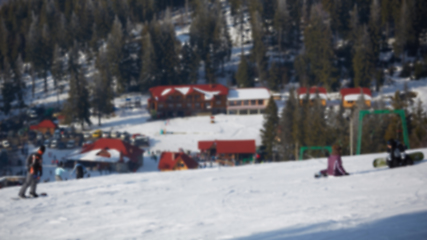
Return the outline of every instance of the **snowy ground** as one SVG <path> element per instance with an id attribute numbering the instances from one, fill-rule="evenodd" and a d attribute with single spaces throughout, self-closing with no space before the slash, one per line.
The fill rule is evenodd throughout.
<path id="1" fill-rule="evenodd" d="M 427 161 L 422 162 L 414 166 L 395 169 L 380 168 L 375 170 L 372 166 L 372 159 L 385 153 L 342 158 L 344 167 L 351 173 L 350 177 L 314 179 L 312 174 L 326 166 L 326 158 L 298 162 L 276 163 L 228 168 L 216 168 L 177 172 L 159 172 L 127 174 L 68 181 L 38 184 L 38 192 L 47 192 L 49 197 L 27 200 L 12 200 L 17 194 L 19 187 L 2 189 L 0 199 L 0 235 L 2 239 L 245 239 L 249 240 L 268 239 L 427 239 Z M 427 157 L 427 149 L 422 150 Z"/>

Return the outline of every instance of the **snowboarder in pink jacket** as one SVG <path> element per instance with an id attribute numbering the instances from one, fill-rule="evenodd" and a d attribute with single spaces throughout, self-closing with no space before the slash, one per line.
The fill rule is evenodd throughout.
<path id="1" fill-rule="evenodd" d="M 332 153 L 333 154 L 328 157 L 328 165 L 327 169 L 320 171 L 321 176 L 340 176 L 349 175 L 349 173 L 347 173 L 343 167 L 342 163 L 341 154 L 341 147 L 338 145 L 334 145 L 332 148 Z"/>

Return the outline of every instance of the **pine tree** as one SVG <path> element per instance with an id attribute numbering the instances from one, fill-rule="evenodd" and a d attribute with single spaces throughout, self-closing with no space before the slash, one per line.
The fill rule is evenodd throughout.
<path id="1" fill-rule="evenodd" d="M 350 41 L 350 45 L 354 46 L 356 45 L 360 34 L 360 30 L 359 11 L 357 5 L 358 4 L 354 4 L 352 11 L 350 11 L 349 31 L 349 35 L 348 37 Z"/>
<path id="2" fill-rule="evenodd" d="M 269 87 L 271 90 L 277 91 L 279 90 L 282 78 L 282 75 L 281 70 L 279 65 L 278 67 L 278 63 L 274 62 L 273 62 L 269 72 L 269 79 L 268 83 Z"/>
<path id="3" fill-rule="evenodd" d="M 421 100 L 418 100 L 418 101 L 415 107 L 413 108 L 411 120 L 411 134 L 410 136 L 411 148 L 418 148 L 425 147 L 427 143 L 427 117 L 426 113 L 423 108 Z"/>
<path id="4" fill-rule="evenodd" d="M 152 42 L 155 46 L 157 56 L 159 61 L 157 65 L 161 73 L 160 80 L 163 85 L 171 85 L 176 83 L 178 77 L 179 59 L 179 54 L 181 50 L 181 43 L 177 39 L 175 30 L 172 21 L 171 13 L 169 7 L 166 11 L 165 16 L 162 23 L 159 27 L 160 31 L 158 35 L 153 32 L 154 39 L 158 39 Z"/>
<path id="5" fill-rule="evenodd" d="M 76 75 L 72 72 L 70 76 L 70 85 L 69 96 L 65 104 L 64 109 L 66 118 L 66 122 L 71 123 L 75 121 L 81 124 L 82 130 L 84 127 L 84 123 L 91 125 L 90 117 L 90 113 L 89 108 L 90 110 L 89 92 L 87 88 L 87 82 L 83 73 Z"/>
<path id="6" fill-rule="evenodd" d="M 325 108 L 321 105 L 321 100 L 318 94 L 312 103 L 307 102 L 306 107 L 306 114 L 303 123 L 304 129 L 308 130 L 304 135 L 304 142 L 306 146 L 326 146 L 327 140 L 325 114 Z"/>
<path id="7" fill-rule="evenodd" d="M 347 33 L 348 29 L 348 22 L 350 18 L 349 13 L 351 9 L 351 4 L 350 6 L 351 1 L 341 0 L 322 0 L 322 5 L 325 10 L 329 13 L 331 22 L 331 26 L 332 32 L 336 35 L 339 33 L 343 35 Z"/>
<path id="8" fill-rule="evenodd" d="M 4 73 L 0 72 L 0 80 L 2 80 L 2 85 L 1 92 L 3 101 L 3 105 L 2 110 L 6 116 L 7 116 L 12 108 L 12 103 L 15 99 L 15 89 L 14 84 L 12 79 L 12 75 L 13 75 L 11 67 L 7 58 L 3 61 L 3 72 Z"/>
<path id="9" fill-rule="evenodd" d="M 198 57 L 195 52 L 188 43 L 185 43 L 181 50 L 181 60 L 180 77 L 179 83 L 182 84 L 189 84 L 189 83 L 193 84 L 197 82 L 198 75 L 199 61 Z"/>
<path id="10" fill-rule="evenodd" d="M 305 110 L 303 105 L 301 103 L 299 98 L 298 100 L 298 104 L 296 104 L 293 115 L 292 135 L 294 146 L 294 156 L 298 159 L 303 156 L 299 156 L 299 152 L 300 148 L 304 145 L 304 136 L 303 121 L 305 117 Z"/>
<path id="11" fill-rule="evenodd" d="M 19 108 L 23 108 L 25 105 L 24 99 L 25 91 L 24 71 L 24 64 L 21 55 L 19 55 L 14 65 L 14 71 L 13 69 L 14 75 L 15 92 L 18 102 Z"/>
<path id="12" fill-rule="evenodd" d="M 126 92 L 128 85 L 128 79 L 123 78 L 120 69 L 120 64 L 122 60 L 123 54 L 123 48 L 124 40 L 122 24 L 117 16 L 115 16 L 113 26 L 110 33 L 108 37 L 107 46 L 107 51 L 109 66 L 111 73 L 116 80 L 118 88 L 118 92 Z"/>
<path id="13" fill-rule="evenodd" d="M 294 93 L 294 89 L 289 89 L 289 97 L 286 102 L 284 109 L 283 109 L 279 124 L 279 128 L 280 132 L 279 133 L 280 145 L 281 154 L 285 160 L 290 160 L 295 159 L 294 150 L 293 148 L 294 144 L 292 136 L 292 132 L 294 123 L 294 116 L 295 110 L 298 106 L 298 100 Z"/>
<path id="14" fill-rule="evenodd" d="M 156 85 L 160 85 L 159 78 L 158 80 L 156 74 L 158 71 L 156 63 L 157 59 L 152 42 L 151 35 L 149 32 L 142 36 L 142 64 L 141 71 L 139 79 L 140 86 L 142 91 L 143 91 L 151 87 Z"/>
<path id="15" fill-rule="evenodd" d="M 316 85 L 314 81 L 314 79 L 311 73 L 310 68 L 309 60 L 306 54 L 302 54 L 298 55 L 295 59 L 294 64 L 295 74 L 300 86 L 304 86 L 306 87 L 312 85 Z"/>
<path id="16" fill-rule="evenodd" d="M 65 67 L 64 56 L 62 56 L 61 51 L 61 50 L 58 44 L 56 44 L 54 50 L 53 62 L 51 70 L 52 76 L 54 81 L 54 85 L 57 95 L 57 103 L 59 106 L 59 84 L 64 80 L 66 72 L 65 71 Z"/>
<path id="17" fill-rule="evenodd" d="M 369 34 L 365 26 L 362 33 L 359 37 L 358 42 L 356 46 L 355 54 L 353 58 L 353 64 L 354 78 L 353 82 L 355 87 L 370 87 L 372 76 L 374 72 L 374 63 L 371 44 L 369 38 Z"/>
<path id="18" fill-rule="evenodd" d="M 79 48 L 77 43 L 75 41 L 73 48 L 69 51 L 68 55 L 69 57 L 68 61 L 69 83 L 70 89 L 68 93 L 69 97 L 64 105 L 64 112 L 66 117 L 65 121 L 68 123 L 77 122 L 81 124 L 82 130 L 85 122 L 86 123 L 91 126 L 90 115 L 90 103 L 87 79 L 79 62 Z"/>
<path id="19" fill-rule="evenodd" d="M 403 60 L 405 50 L 409 47 L 416 45 L 417 40 L 413 22 L 414 12 L 414 8 L 415 6 L 414 1 L 403 0 L 401 6 L 399 18 L 396 24 L 396 40 L 394 44 L 394 49 L 397 55 L 401 55 Z"/>
<path id="20" fill-rule="evenodd" d="M 6 57 L 9 56 L 8 53 L 8 48 L 9 50 L 8 44 L 8 40 L 7 42 L 8 36 L 9 34 L 5 24 L 2 18 L 0 16 L 0 63 L 2 62 L 1 60 Z"/>
<path id="21" fill-rule="evenodd" d="M 381 34 L 381 10 L 379 0 L 373 0 L 370 9 L 369 30 L 369 36 L 371 41 L 373 62 L 377 63 L 379 59 L 380 48 Z"/>
<path id="22" fill-rule="evenodd" d="M 111 87 L 112 81 L 112 76 L 108 68 L 108 64 L 106 55 L 104 52 L 100 52 L 97 59 L 97 64 L 96 64 L 98 68 L 96 72 L 93 77 L 93 82 L 91 92 L 92 94 L 91 105 L 98 118 L 98 125 L 101 126 L 101 116 L 110 114 L 114 111 L 114 107 L 112 101 L 114 97 L 113 91 Z"/>
<path id="23" fill-rule="evenodd" d="M 46 94 L 48 90 L 47 78 L 52 64 L 53 50 L 52 40 L 50 35 L 50 31 L 48 25 L 44 23 L 41 38 L 41 48 L 39 54 L 40 55 L 36 57 L 39 59 L 41 65 L 42 75 L 44 79 L 44 90 Z"/>
<path id="24" fill-rule="evenodd" d="M 286 1 L 278 1 L 277 4 L 277 10 L 275 13 L 274 23 L 274 27 L 277 33 L 277 40 L 279 48 L 279 51 L 282 55 L 285 50 L 293 47 L 293 40 L 292 42 L 293 36 L 293 29 L 291 17 L 289 13 L 288 6 Z"/>
<path id="25" fill-rule="evenodd" d="M 336 89 L 338 86 L 337 71 L 334 65 L 335 57 L 332 45 L 332 33 L 329 25 L 325 23 L 327 18 L 327 13 L 322 10 L 321 4 L 312 5 L 310 24 L 305 28 L 304 35 L 304 42 L 306 49 L 306 54 L 309 61 L 311 74 L 315 77 L 316 84 L 322 83 L 327 89 Z"/>
<path id="26" fill-rule="evenodd" d="M 218 10 L 219 14 L 215 24 L 214 35 L 213 33 L 214 39 L 214 44 L 213 42 L 214 50 L 213 59 L 214 65 L 214 69 L 218 69 L 221 68 L 221 73 L 225 72 L 224 71 L 224 63 L 230 60 L 232 47 L 231 37 L 230 36 L 227 28 L 227 24 L 224 16 L 223 15 L 221 10 Z M 216 8 L 221 9 L 220 5 Z M 216 4 L 220 4 L 219 2 Z"/>
<path id="27" fill-rule="evenodd" d="M 251 54 L 254 62 L 256 66 L 258 78 L 259 78 L 259 82 L 264 83 L 267 79 L 267 64 L 268 60 L 266 54 L 267 50 L 266 46 L 264 42 L 264 31 L 263 27 L 262 20 L 257 11 L 252 16 L 252 30 L 253 46 Z"/>
<path id="28" fill-rule="evenodd" d="M 230 58 L 231 52 L 231 40 L 228 34 L 224 18 L 221 12 L 221 7 L 219 3 L 210 5 L 202 1 L 198 1 L 197 9 L 194 12 L 195 16 L 190 27 L 190 46 L 197 51 L 197 54 L 204 63 L 205 75 L 206 81 L 214 84 L 216 77 L 219 66 L 223 66 L 224 61 Z"/>
<path id="29" fill-rule="evenodd" d="M 395 115 L 391 115 L 389 119 L 390 119 L 390 121 L 384 136 L 384 139 L 387 140 L 392 138 L 401 141 L 403 140 L 402 128 L 402 124 L 400 116 Z M 392 99 L 392 103 L 393 109 L 397 110 L 400 109 L 404 109 L 406 110 L 407 105 L 406 107 L 405 101 L 401 99 L 400 94 L 401 96 L 400 91 L 396 91 L 394 96 Z"/>
<path id="30" fill-rule="evenodd" d="M 265 146 L 267 156 L 267 159 L 273 159 L 274 157 L 274 147 L 276 144 L 276 139 L 279 119 L 277 113 L 277 106 L 273 98 L 274 97 L 270 97 L 267 108 L 266 108 L 264 116 L 264 122 L 263 129 L 261 129 L 261 133 L 262 145 Z"/>
<path id="31" fill-rule="evenodd" d="M 249 65 L 249 64 L 245 56 L 241 56 L 241 59 L 238 68 L 235 78 L 238 85 L 238 87 L 242 87 L 243 88 L 248 87 L 252 87 L 254 86 L 254 82 Z"/>

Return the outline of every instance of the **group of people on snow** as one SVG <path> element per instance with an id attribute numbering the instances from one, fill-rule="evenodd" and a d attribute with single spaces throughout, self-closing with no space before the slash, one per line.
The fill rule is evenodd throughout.
<path id="1" fill-rule="evenodd" d="M 388 154 L 386 158 L 387 165 L 391 168 L 402 166 L 411 165 L 413 164 L 411 157 L 405 153 L 406 148 L 403 144 L 396 140 L 392 139 L 387 141 L 387 152 Z M 315 175 L 316 177 L 325 176 L 346 176 L 350 174 L 344 169 L 342 163 L 341 154 L 342 148 L 338 145 L 334 145 L 332 148 L 332 154 L 328 158 L 328 162 L 327 169 L 321 171 Z"/>
<path id="2" fill-rule="evenodd" d="M 18 195 L 22 198 L 26 198 L 25 192 L 30 186 L 30 190 L 29 194 L 33 197 L 38 197 L 36 190 L 37 183 L 44 172 L 42 166 L 43 162 L 42 157 L 45 151 L 45 146 L 41 145 L 38 149 L 37 152 L 30 154 L 26 160 L 27 174 L 25 181 L 20 190 Z M 387 152 L 388 154 L 386 158 L 387 165 L 391 168 L 401 166 L 412 165 L 413 163 L 412 159 L 405 153 L 406 147 L 398 141 L 393 139 L 387 140 Z M 332 148 L 332 153 L 328 158 L 328 163 L 327 168 L 315 175 L 316 177 L 323 176 L 346 176 L 350 174 L 344 169 L 341 158 L 342 148 L 338 145 L 334 145 Z M 87 171 L 81 162 L 76 162 L 71 174 L 76 173 L 76 179 L 82 178 Z M 55 177 L 56 181 L 62 181 L 63 179 L 62 175 L 67 171 L 63 168 L 63 164 L 61 161 L 55 171 Z"/>
<path id="3" fill-rule="evenodd" d="M 43 174 L 43 159 L 42 157 L 45 151 L 45 146 L 41 145 L 36 152 L 29 155 L 26 161 L 27 175 L 24 182 L 19 191 L 18 196 L 22 198 L 28 198 L 25 194 L 28 188 L 30 188 L 29 193 L 31 197 L 38 197 L 38 194 L 36 192 L 37 183 L 40 179 Z M 83 178 L 84 174 L 87 172 L 85 167 L 79 162 L 76 162 L 75 166 L 71 173 L 71 174 L 76 173 L 76 179 Z M 63 181 L 62 175 L 67 171 L 63 167 L 63 163 L 59 162 L 57 167 L 55 170 L 55 181 Z"/>

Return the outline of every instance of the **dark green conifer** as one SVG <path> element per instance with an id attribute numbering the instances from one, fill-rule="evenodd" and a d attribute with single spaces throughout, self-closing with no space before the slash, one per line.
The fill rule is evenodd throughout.
<path id="1" fill-rule="evenodd" d="M 267 156 L 267 159 L 271 160 L 273 159 L 274 149 L 275 145 L 276 147 L 276 139 L 279 119 L 277 113 L 277 106 L 273 98 L 274 97 L 270 97 L 267 108 L 266 108 L 264 116 L 264 122 L 263 129 L 261 129 L 261 133 L 262 145 L 265 146 Z M 277 160 L 279 159 L 274 159 Z"/>
<path id="2" fill-rule="evenodd" d="M 279 65 L 277 64 L 279 63 L 273 62 L 269 72 L 269 79 L 268 84 L 270 89 L 274 91 L 279 91 L 282 78 L 282 73 Z"/>
<path id="3" fill-rule="evenodd" d="M 359 37 L 355 50 L 355 54 L 353 58 L 354 84 L 355 87 L 370 87 L 371 81 L 373 77 L 374 69 L 375 64 L 374 63 L 372 49 L 368 31 L 367 31 L 366 27 L 364 27 L 360 36 Z"/>
<path id="4" fill-rule="evenodd" d="M 289 89 L 289 96 L 287 100 L 284 108 L 282 112 L 278 128 L 279 132 L 278 136 L 280 141 L 279 148 L 282 156 L 284 160 L 295 160 L 294 149 L 293 150 L 294 143 L 292 135 L 294 123 L 294 118 L 293 114 L 295 113 L 295 109 L 297 108 L 299 103 L 295 93 L 294 89 Z"/>
<path id="5" fill-rule="evenodd" d="M 248 62 L 245 56 L 241 56 L 241 59 L 239 64 L 238 69 L 236 73 L 236 81 L 239 87 L 245 88 L 246 87 L 252 87 L 254 86 L 254 82 L 253 77 L 251 73 L 250 67 Z"/>
<path id="6" fill-rule="evenodd" d="M 322 83 L 325 88 L 330 89 L 334 89 L 338 88 L 337 71 L 334 64 L 335 56 L 332 45 L 332 35 L 330 27 L 326 20 L 327 13 L 325 13 L 320 4 L 312 5 L 310 24 L 305 28 L 304 35 L 304 40 L 307 58 L 309 60 L 310 70 L 314 77 L 317 84 Z"/>

